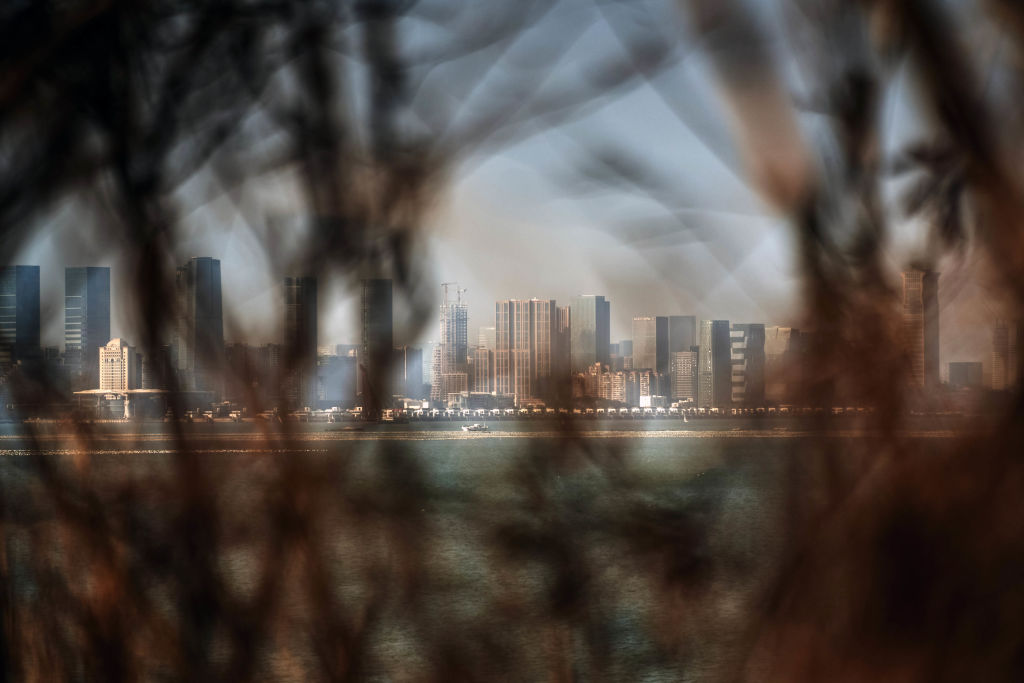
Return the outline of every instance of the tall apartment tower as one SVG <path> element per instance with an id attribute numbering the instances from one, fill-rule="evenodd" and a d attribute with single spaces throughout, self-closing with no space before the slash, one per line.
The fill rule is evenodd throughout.
<path id="1" fill-rule="evenodd" d="M 902 273 L 902 328 L 904 349 L 909 358 L 911 366 L 911 379 L 915 385 L 926 388 L 937 388 L 940 382 L 939 363 L 939 336 L 938 273 L 919 270 L 910 270 Z"/>
<path id="2" fill-rule="evenodd" d="M 469 385 L 468 366 L 468 306 L 462 302 L 462 294 L 465 290 L 459 288 L 458 283 L 444 283 L 444 298 L 440 308 L 439 322 L 440 326 L 440 363 L 432 366 L 432 380 L 431 399 L 436 400 L 447 400 L 448 395 L 466 391 Z M 448 284 L 456 287 L 457 297 L 455 301 L 448 301 Z"/>
<path id="3" fill-rule="evenodd" d="M 393 294 L 392 279 L 362 279 L 361 284 L 361 344 L 359 380 L 358 384 L 363 397 L 363 405 L 369 414 L 376 414 L 384 404 L 388 384 L 386 380 L 388 368 L 393 352 Z"/>
<path id="4" fill-rule="evenodd" d="M 505 300 L 496 302 L 495 313 L 496 342 L 495 359 L 495 392 L 500 395 L 514 395 L 517 401 L 534 396 L 531 378 L 530 302 L 525 300 Z"/>
<path id="5" fill-rule="evenodd" d="M 698 405 L 702 407 L 717 407 L 728 405 L 731 401 L 732 386 L 731 377 L 731 355 L 729 322 L 725 320 L 702 320 L 700 325 L 698 368 Z"/>
<path id="6" fill-rule="evenodd" d="M 40 335 L 40 301 L 39 266 L 16 265 L 0 267 L 0 370 L 5 371 L 18 361 L 33 361 L 41 358 Z"/>
<path id="7" fill-rule="evenodd" d="M 657 345 L 658 319 L 653 316 L 637 316 L 632 319 L 633 363 L 633 369 L 657 369 Z"/>
<path id="8" fill-rule="evenodd" d="M 210 392 L 217 398 L 222 393 L 222 377 L 224 349 L 220 261 L 209 257 L 194 257 L 176 271 L 176 285 L 178 322 L 173 342 L 174 354 L 182 388 L 186 390 Z"/>
<path id="9" fill-rule="evenodd" d="M 596 362 L 606 365 L 610 363 L 610 303 L 604 296 L 592 295 L 582 295 L 572 298 L 570 305 L 571 331 L 571 369 L 573 373 L 584 372 Z"/>
<path id="10" fill-rule="evenodd" d="M 553 379 L 556 363 L 556 354 L 558 338 L 558 308 L 554 300 L 531 299 L 529 303 L 530 347 L 530 379 L 533 396 L 551 399 L 554 389 Z"/>
<path id="11" fill-rule="evenodd" d="M 494 389 L 494 351 L 483 346 L 478 346 L 472 351 L 473 361 L 473 374 L 472 391 L 480 393 L 491 393 Z"/>
<path id="12" fill-rule="evenodd" d="M 285 381 L 285 399 L 292 407 L 315 406 L 317 399 L 317 350 L 318 316 L 317 282 L 315 276 L 285 277 L 283 281 L 284 315 L 284 337 L 283 344 L 288 362 L 288 372 Z"/>
<path id="13" fill-rule="evenodd" d="M 93 389 L 99 387 L 99 350 L 104 347 L 111 338 L 110 313 L 110 269 L 106 267 L 66 267 L 65 272 L 65 345 L 64 362 L 72 390 Z"/>
<path id="14" fill-rule="evenodd" d="M 734 404 L 758 407 L 764 405 L 765 395 L 765 326 L 761 324 L 732 324 L 730 328 L 731 358 L 731 399 Z"/>

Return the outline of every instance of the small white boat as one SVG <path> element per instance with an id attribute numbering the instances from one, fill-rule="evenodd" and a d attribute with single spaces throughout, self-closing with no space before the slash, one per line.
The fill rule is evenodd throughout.
<path id="1" fill-rule="evenodd" d="M 461 427 L 462 431 L 467 432 L 489 432 L 489 427 L 483 424 L 476 423 L 469 425 L 464 425 Z"/>

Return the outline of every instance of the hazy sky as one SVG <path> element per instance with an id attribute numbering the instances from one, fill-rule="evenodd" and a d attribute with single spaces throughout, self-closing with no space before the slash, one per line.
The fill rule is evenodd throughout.
<path id="1" fill-rule="evenodd" d="M 683 314 L 771 324 L 793 324 L 801 307 L 789 224 L 771 212 L 750 189 L 732 138 L 731 119 L 700 52 L 688 46 L 684 23 L 668 10 L 663 31 L 678 31 L 680 58 L 652 83 L 619 91 L 576 119 L 463 158 L 423 222 L 418 251 L 439 304 L 442 281 L 457 281 L 468 289 L 471 340 L 479 326 L 493 325 L 494 301 L 503 298 L 554 298 L 563 304 L 579 293 L 603 294 L 611 300 L 612 342 L 631 337 L 631 317 L 646 314 Z M 278 260 L 301 243 L 301 229 L 270 221 L 256 228 L 249 219 L 254 215 L 274 218 L 298 213 L 302 204 L 286 171 L 272 177 L 253 179 L 240 191 L 248 208 L 244 216 L 208 176 L 200 175 L 182 193 L 190 209 L 181 216 L 174 263 L 203 254 L 221 259 L 227 340 L 278 341 L 281 316 L 279 278 L 266 254 L 272 249 Z M 112 266 L 112 334 L 135 340 L 134 326 L 117 301 L 134 286 L 115 244 L 93 240 L 95 222 L 104 220 L 68 201 L 41 219 L 37 237 L 13 262 L 41 264 L 45 345 L 63 345 L 63 268 L 66 264 Z M 988 328 L 997 313 L 975 304 L 989 296 L 985 284 L 973 281 L 975 254 L 954 260 L 939 287 L 944 301 L 942 360 L 979 359 L 987 355 Z M 607 24 L 597 20 L 579 31 L 547 76 L 546 89 L 566 88 L 586 65 L 622 49 Z M 337 276 L 320 281 L 320 344 L 357 342 L 355 280 Z M 892 149 L 920 135 L 925 126 L 915 113 L 912 90 L 903 74 L 895 80 L 883 110 L 884 143 Z M 920 226 L 902 224 L 891 242 L 893 274 L 914 253 L 922 234 Z M 437 337 L 435 319 L 423 330 L 410 330 L 401 307 L 396 310 L 396 342 L 423 342 Z M 624 167 L 651 181 L 635 187 L 613 173 Z M 570 3 L 564 21 L 571 22 L 582 3 Z M 800 121 L 813 133 L 814 115 Z"/>

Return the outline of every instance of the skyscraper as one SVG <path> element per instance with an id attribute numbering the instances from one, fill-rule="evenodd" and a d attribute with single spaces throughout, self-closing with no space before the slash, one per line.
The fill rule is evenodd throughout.
<path id="1" fill-rule="evenodd" d="M 697 346 L 696 323 L 696 316 L 673 315 L 668 317 L 668 354 L 690 351 L 692 347 Z"/>
<path id="2" fill-rule="evenodd" d="M 800 386 L 800 374 L 802 369 L 798 361 L 800 331 L 791 327 L 769 326 L 765 328 L 765 400 L 771 403 L 787 403 L 795 400 Z"/>
<path id="3" fill-rule="evenodd" d="M 110 317 L 110 269 L 106 267 L 67 267 L 65 271 L 65 343 L 64 362 L 72 390 L 98 388 L 99 350 L 111 340 Z"/>
<path id="4" fill-rule="evenodd" d="M 761 324 L 731 324 L 730 329 L 731 355 L 731 399 L 734 404 L 752 406 L 763 406 L 765 397 L 765 326 Z"/>
<path id="5" fill-rule="evenodd" d="M 571 332 L 571 369 L 573 373 L 586 371 L 595 361 L 606 365 L 610 363 L 610 303 L 603 296 L 591 295 L 582 295 L 573 298 L 570 304 Z"/>
<path id="6" fill-rule="evenodd" d="M 473 351 L 473 364 L 474 380 L 472 386 L 472 391 L 480 393 L 491 393 L 494 389 L 494 352 L 483 346 L 478 346 Z"/>
<path id="7" fill-rule="evenodd" d="M 700 328 L 698 367 L 698 404 L 702 407 L 720 407 L 731 403 L 731 356 L 729 322 L 725 320 L 702 320 Z"/>
<path id="8" fill-rule="evenodd" d="M 182 389 L 212 392 L 215 398 L 220 396 L 224 351 L 220 261 L 209 257 L 194 257 L 177 269 L 176 276 L 176 289 L 178 301 L 178 319 L 173 346 Z"/>
<path id="9" fill-rule="evenodd" d="M 433 367 L 431 398 L 435 400 L 447 400 L 448 394 L 461 393 L 468 385 L 468 306 L 462 302 L 462 293 L 466 290 L 460 289 L 456 283 L 444 283 L 444 298 L 440 308 L 439 322 L 440 326 L 440 364 Z M 456 301 L 448 301 L 448 288 L 451 284 L 455 285 L 457 293 Z"/>
<path id="10" fill-rule="evenodd" d="M 913 270 L 902 273 L 902 320 L 904 349 L 909 359 L 911 368 L 911 379 L 915 385 L 927 388 L 938 388 L 940 379 L 939 370 L 939 337 L 938 274 L 930 271 Z"/>
<path id="11" fill-rule="evenodd" d="M 284 336 L 283 345 L 289 362 L 285 390 L 286 401 L 293 407 L 314 406 L 317 400 L 317 349 L 318 315 L 317 282 L 314 276 L 285 277 L 283 281 L 284 311 Z"/>
<path id="12" fill-rule="evenodd" d="M 386 377 L 393 350 L 393 302 L 392 279 L 362 279 L 361 284 L 361 324 L 362 328 L 359 384 L 364 407 L 370 415 L 375 415 L 384 404 L 388 385 Z"/>
<path id="13" fill-rule="evenodd" d="M 553 376 L 556 365 L 556 355 L 559 333 L 559 310 L 554 300 L 531 299 L 529 303 L 530 327 L 530 363 L 531 385 L 533 396 L 551 400 L 554 391 Z"/>
<path id="14" fill-rule="evenodd" d="M 655 369 L 657 360 L 657 322 L 654 316 L 637 316 L 632 319 L 633 369 Z"/>
<path id="15" fill-rule="evenodd" d="M 16 265 L 0 267 L 0 370 L 8 370 L 12 364 L 18 362 L 34 361 L 41 358 L 40 335 L 40 299 L 39 266 Z"/>
<path id="16" fill-rule="evenodd" d="M 525 300 L 505 300 L 496 302 L 495 315 L 496 340 L 495 363 L 495 390 L 497 394 L 515 396 L 517 401 L 534 396 L 531 384 L 530 321 L 530 302 Z"/>
<path id="17" fill-rule="evenodd" d="M 698 353 L 694 351 L 681 351 L 671 354 L 671 398 L 675 401 L 687 401 L 696 402 L 697 396 L 697 383 Z"/>

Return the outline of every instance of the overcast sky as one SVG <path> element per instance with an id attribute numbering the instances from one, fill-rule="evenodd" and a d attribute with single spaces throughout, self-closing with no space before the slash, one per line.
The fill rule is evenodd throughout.
<path id="1" fill-rule="evenodd" d="M 800 303 L 790 224 L 770 211 L 750 189 L 733 142 L 731 120 L 700 53 L 687 46 L 683 22 L 668 12 L 672 22 L 660 29 L 679 32 L 681 58 L 652 84 L 623 89 L 573 120 L 462 158 L 423 221 L 417 252 L 428 274 L 424 281 L 440 304 L 442 281 L 457 281 L 467 289 L 472 340 L 479 326 L 493 325 L 494 301 L 503 298 L 553 298 L 563 304 L 578 293 L 602 294 L 611 300 L 612 342 L 630 337 L 632 316 L 679 314 L 782 325 L 797 323 Z M 179 263 L 194 255 L 221 259 L 227 340 L 258 343 L 278 340 L 282 315 L 279 285 L 283 272 L 275 272 L 266 252 L 293 249 L 303 237 L 293 228 L 254 228 L 233 201 L 206 188 L 211 178 L 199 175 L 185 195 L 193 203 L 181 217 L 175 259 Z M 106 265 L 112 268 L 112 334 L 135 340 L 134 326 L 118 302 L 133 286 L 116 244 L 95 242 L 86 221 L 103 220 L 68 201 L 41 219 L 35 240 L 14 260 L 41 264 L 45 344 L 63 346 L 63 266 Z M 986 283 L 974 282 L 974 253 L 955 259 L 941 281 L 943 362 L 986 358 L 989 328 L 998 311 L 976 303 L 994 298 Z M 320 278 L 320 344 L 356 343 L 358 292 L 350 278 Z M 597 55 L 621 49 L 607 25 L 597 21 L 578 34 L 548 77 L 556 91 Z M 924 127 L 914 108 L 912 88 L 903 74 L 895 79 L 882 112 L 885 144 L 893 149 L 919 135 Z M 282 216 L 302 207 L 287 172 L 252 180 L 242 190 L 261 215 Z M 889 248 L 893 277 L 919 245 L 922 226 L 900 223 Z M 436 322 L 412 331 L 400 304 L 396 309 L 396 342 L 422 343 L 437 337 Z M 625 166 L 657 180 L 640 188 L 621 181 L 609 183 L 601 171 Z"/>

